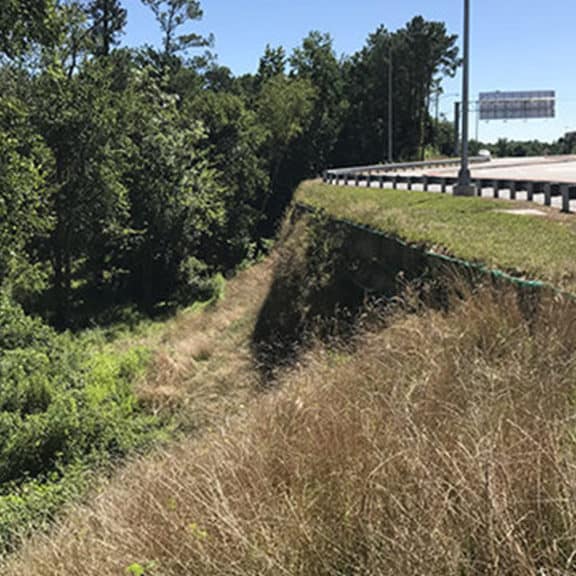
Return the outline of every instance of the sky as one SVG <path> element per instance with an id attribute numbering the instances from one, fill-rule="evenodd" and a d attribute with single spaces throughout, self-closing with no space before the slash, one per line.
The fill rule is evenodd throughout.
<path id="1" fill-rule="evenodd" d="M 471 0 L 471 37 L 470 84 L 471 98 L 476 100 L 479 92 L 526 90 L 556 90 L 556 119 L 511 120 L 507 121 L 478 121 L 473 111 L 470 116 L 470 137 L 491 143 L 499 138 L 551 141 L 561 137 L 566 131 L 576 131 L 576 73 L 574 26 L 576 19 L 576 0 Z M 449 33 L 462 37 L 464 0 L 201 0 L 204 16 L 202 21 L 190 23 L 185 31 L 215 36 L 214 51 L 217 55 L 219 64 L 229 67 L 235 75 L 256 71 L 266 45 L 283 46 L 289 54 L 312 29 L 330 33 L 338 56 L 350 55 L 362 48 L 370 34 L 381 24 L 392 31 L 402 27 L 415 16 L 422 15 L 425 19 L 445 22 Z M 138 0 L 122 0 L 128 11 L 128 24 L 123 43 L 130 46 L 160 43 L 160 33 L 151 11 Z M 455 78 L 443 81 L 444 94 L 439 103 L 440 113 L 452 120 L 454 104 L 461 91 L 461 71 Z"/>

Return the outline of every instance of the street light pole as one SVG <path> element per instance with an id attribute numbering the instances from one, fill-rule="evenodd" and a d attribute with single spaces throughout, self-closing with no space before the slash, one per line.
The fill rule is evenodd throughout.
<path id="1" fill-rule="evenodd" d="M 393 73 L 392 50 L 392 43 L 390 39 L 389 52 L 388 79 L 388 162 L 393 164 L 393 103 L 392 98 L 393 94 L 392 85 Z"/>
<path id="2" fill-rule="evenodd" d="M 454 104 L 454 155 L 457 156 L 459 155 L 460 136 L 459 131 L 460 133 L 460 107 L 461 103 L 457 100 Z"/>
<path id="3" fill-rule="evenodd" d="M 476 191 L 475 188 L 471 183 L 469 166 L 468 147 L 469 100 L 469 64 L 470 18 L 470 0 L 464 0 L 464 28 L 463 51 L 464 51 L 463 60 L 462 111 L 461 109 L 462 122 L 462 142 L 461 165 L 457 185 L 454 189 L 454 195 L 467 196 L 474 196 Z"/>

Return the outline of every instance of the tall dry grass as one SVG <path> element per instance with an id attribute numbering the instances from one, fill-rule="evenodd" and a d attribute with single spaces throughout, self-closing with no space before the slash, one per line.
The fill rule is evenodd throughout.
<path id="1" fill-rule="evenodd" d="M 0 570 L 4 576 L 53 575 L 113 576 L 144 570 L 145 575 L 449 575 L 496 574 L 500 575 L 571 574 L 576 570 L 576 459 L 574 449 L 574 390 L 576 371 L 576 309 L 571 303 L 547 302 L 527 321 L 512 294 L 499 297 L 486 293 L 460 303 L 450 314 L 428 311 L 398 318 L 389 328 L 365 332 L 352 353 L 317 348 L 289 375 L 281 388 L 263 398 L 241 416 L 201 440 L 183 444 L 152 459 L 135 462 L 89 505 L 75 511 L 51 538 L 38 538 Z"/>
<path id="2" fill-rule="evenodd" d="M 150 370 L 136 388 L 135 393 L 140 402 L 147 410 L 162 415 L 171 415 L 178 428 L 189 434 L 201 431 L 206 427 L 220 422 L 225 415 L 237 412 L 239 407 L 249 402 L 258 389 L 260 375 L 255 371 L 250 346 L 251 336 L 260 309 L 270 289 L 276 258 L 274 254 L 264 261 L 254 265 L 240 273 L 226 284 L 225 296 L 222 300 L 199 311 L 195 310 L 181 312 L 159 330 L 137 343 L 154 351 Z"/>

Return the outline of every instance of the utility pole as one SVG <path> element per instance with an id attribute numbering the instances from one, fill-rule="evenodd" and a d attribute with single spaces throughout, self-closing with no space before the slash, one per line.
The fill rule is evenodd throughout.
<path id="1" fill-rule="evenodd" d="M 476 192 L 475 186 L 471 184 L 468 153 L 468 133 L 469 111 L 469 60 L 470 28 L 470 0 L 464 0 L 464 44 L 463 67 L 462 104 L 462 143 L 461 166 L 458 178 L 458 183 L 454 188 L 454 195 L 465 196 L 473 196 Z"/>
<path id="2" fill-rule="evenodd" d="M 393 102 L 392 100 L 393 94 L 392 84 L 393 78 L 392 43 L 391 37 L 390 39 L 389 49 L 388 82 L 388 162 L 393 164 Z"/>
<path id="3" fill-rule="evenodd" d="M 454 155 L 457 156 L 459 155 L 459 140 L 460 118 L 460 107 L 461 103 L 457 100 L 454 104 Z"/>

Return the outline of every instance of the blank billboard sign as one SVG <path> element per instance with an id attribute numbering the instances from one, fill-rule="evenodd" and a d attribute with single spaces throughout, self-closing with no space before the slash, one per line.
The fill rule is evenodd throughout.
<path id="1" fill-rule="evenodd" d="M 479 111 L 481 120 L 499 120 L 545 118 L 555 118 L 555 91 L 536 91 L 492 92 L 480 93 L 479 98 Z"/>

